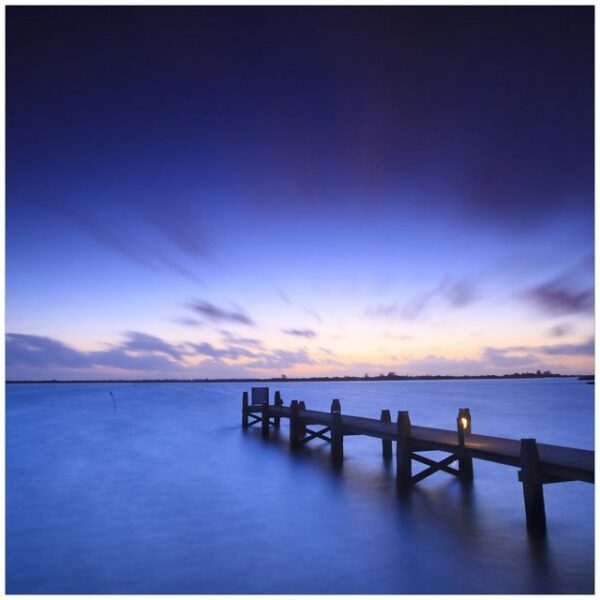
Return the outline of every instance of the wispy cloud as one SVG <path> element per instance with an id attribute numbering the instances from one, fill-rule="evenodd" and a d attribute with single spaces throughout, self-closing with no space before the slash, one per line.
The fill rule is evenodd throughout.
<path id="1" fill-rule="evenodd" d="M 198 209 L 202 204 L 191 198 L 175 194 L 171 189 L 167 203 L 162 195 L 155 197 L 152 201 L 137 205 L 138 212 L 144 220 L 152 226 L 180 251 L 193 259 L 204 258 L 208 255 L 208 245 L 206 231 L 202 230 L 200 225 L 203 221 Z"/>
<path id="2" fill-rule="evenodd" d="M 572 325 L 568 323 L 564 323 L 562 324 L 558 324 L 551 328 L 549 332 L 551 336 L 556 337 L 562 337 L 570 333 L 573 329 Z"/>
<path id="3" fill-rule="evenodd" d="M 451 308 L 458 309 L 473 303 L 477 299 L 476 287 L 474 283 L 466 279 L 454 280 L 445 277 L 435 286 L 417 294 L 408 301 L 402 304 L 395 302 L 367 308 L 365 315 L 372 318 L 402 319 L 412 321 L 426 316 L 434 304 L 438 303 Z"/>
<path id="4" fill-rule="evenodd" d="M 516 346 L 496 348 L 492 347 L 487 347 L 483 349 L 482 357 L 491 364 L 495 366 L 527 367 L 536 364 L 543 364 L 544 360 L 549 356 L 555 356 L 570 357 L 574 356 L 583 357 L 594 357 L 594 339 L 591 338 L 583 343 L 561 344 L 534 346 Z"/>
<path id="5" fill-rule="evenodd" d="M 73 221 L 79 228 L 92 237 L 95 241 L 108 248 L 118 253 L 141 266 L 155 270 L 156 265 L 149 257 L 147 253 L 134 250 L 131 240 L 126 241 L 114 230 L 100 223 L 98 219 L 94 219 L 66 202 L 57 201 L 56 206 L 62 211 L 65 216 Z"/>
<path id="6" fill-rule="evenodd" d="M 59 341 L 48 337 L 14 333 L 6 333 L 6 364 L 8 368 L 18 366 L 36 367 L 59 366 L 70 368 L 78 368 L 87 367 L 92 364 L 89 357 L 85 354 L 73 349 Z"/>
<path id="7" fill-rule="evenodd" d="M 401 306 L 397 303 L 390 303 L 367 308 L 365 312 L 365 316 L 372 318 L 388 318 L 393 319 L 402 318 L 402 310 Z"/>
<path id="8" fill-rule="evenodd" d="M 292 304 L 291 300 L 288 295 L 283 290 L 278 287 L 274 287 L 277 294 L 284 303 L 290 305 Z"/>
<path id="9" fill-rule="evenodd" d="M 181 351 L 177 347 L 170 344 L 157 337 L 139 332 L 131 331 L 126 333 L 127 339 L 121 345 L 121 349 L 137 352 L 150 353 L 156 352 L 166 354 L 178 360 L 182 357 Z"/>
<path id="10" fill-rule="evenodd" d="M 241 324 L 251 326 L 255 325 L 254 321 L 239 307 L 236 306 L 232 309 L 222 308 L 203 300 L 198 300 L 188 303 L 188 307 L 206 319 L 213 322 L 228 322 Z"/>
<path id="11" fill-rule="evenodd" d="M 594 356 L 595 348 L 594 338 L 590 338 L 588 341 L 578 344 L 562 344 L 541 346 L 536 349 L 546 355 L 574 356 Z"/>
<path id="12" fill-rule="evenodd" d="M 313 317 L 317 322 L 321 324 L 322 323 L 322 319 L 318 311 L 314 308 L 308 307 L 302 308 L 305 313 Z"/>
<path id="13" fill-rule="evenodd" d="M 262 341 L 256 338 L 244 337 L 237 336 L 226 330 L 221 330 L 221 336 L 225 342 L 241 346 L 246 346 L 256 348 L 261 350 L 264 346 Z"/>
<path id="14" fill-rule="evenodd" d="M 57 206 L 67 218 L 74 222 L 79 228 L 98 243 L 123 256 L 141 266 L 155 271 L 164 267 L 197 283 L 202 283 L 201 279 L 194 273 L 187 268 L 178 260 L 157 249 L 155 244 L 150 244 L 145 240 L 132 234 L 131 229 L 125 233 L 120 231 L 117 226 L 111 226 L 98 215 L 87 214 L 71 204 L 64 201 L 58 201 Z"/>
<path id="15" fill-rule="evenodd" d="M 520 296 L 544 313 L 554 316 L 577 314 L 585 314 L 592 315 L 594 311 L 594 287 L 576 288 L 571 285 L 563 278 L 557 278 L 533 287 L 521 293 Z"/>
<path id="16" fill-rule="evenodd" d="M 251 371 L 290 368 L 298 365 L 333 364 L 331 357 L 321 361 L 315 360 L 306 350 L 264 349 L 261 342 L 252 338 L 236 338 L 246 346 L 231 343 L 235 336 L 228 336 L 228 344 L 218 347 L 208 342 L 187 342 L 172 344 L 155 336 L 140 332 L 125 332 L 123 341 L 104 350 L 96 351 L 80 351 L 54 338 L 9 332 L 6 337 L 6 361 L 9 377 L 26 376 L 36 378 L 48 377 L 49 373 L 68 372 L 67 376 L 84 377 L 104 376 L 107 370 L 116 370 L 126 377 L 131 374 L 149 377 L 192 377 L 206 375 L 205 369 L 210 369 L 211 374 L 225 374 L 224 367 L 230 366 L 229 376 Z"/>
<path id="17" fill-rule="evenodd" d="M 495 367 L 528 368 L 538 363 L 539 357 L 534 354 L 523 349 L 509 348 L 498 348 L 486 347 L 483 352 L 483 359 Z"/>
<path id="18" fill-rule="evenodd" d="M 290 368 L 299 364 L 306 365 L 312 365 L 317 363 L 304 349 L 295 351 L 277 350 L 263 354 L 259 359 L 245 364 L 245 367 L 251 369 L 277 369 Z"/>
<path id="19" fill-rule="evenodd" d="M 477 298 L 476 286 L 473 282 L 465 279 L 455 281 L 447 280 L 442 281 L 438 288 L 438 294 L 444 297 L 448 304 L 455 308 L 460 308 L 472 304 Z"/>
<path id="20" fill-rule="evenodd" d="M 449 359 L 442 356 L 432 355 L 428 355 L 424 357 L 412 359 L 404 361 L 398 368 L 393 370 L 397 372 L 401 371 L 407 373 L 418 375 L 447 375 L 460 376 L 470 374 L 485 374 L 485 368 L 480 360 L 472 359 Z M 387 370 L 380 369 L 379 373 Z"/>
<path id="21" fill-rule="evenodd" d="M 205 323 L 197 319 L 186 317 L 178 317 L 173 320 L 181 325 L 192 327 L 196 327 L 201 326 Z"/>
<path id="22" fill-rule="evenodd" d="M 111 372 L 120 376 L 175 377 L 238 376 L 258 371 L 267 372 L 301 366 L 335 366 L 354 370 L 358 368 L 374 372 L 389 372 L 416 374 L 443 374 L 456 375 L 494 373 L 500 370 L 516 371 L 552 368 L 563 363 L 554 360 L 562 357 L 568 366 L 570 359 L 577 358 L 588 364 L 594 355 L 594 339 L 590 338 L 581 342 L 530 346 L 485 347 L 477 358 L 450 359 L 432 354 L 422 357 L 398 359 L 391 354 L 386 360 L 395 363 L 378 365 L 340 362 L 329 348 L 320 347 L 314 355 L 305 348 L 294 349 L 265 348 L 260 340 L 235 336 L 226 331 L 222 332 L 222 345 L 216 345 L 207 341 L 170 343 L 156 336 L 136 331 L 125 332 L 122 340 L 104 350 L 80 351 L 56 339 L 26 334 L 8 333 L 6 337 L 6 361 L 8 378 L 45 378 L 60 373 L 75 377 L 102 377 Z"/>
<path id="23" fill-rule="evenodd" d="M 218 348 L 207 342 L 196 344 L 190 343 L 186 346 L 191 349 L 198 355 L 221 359 L 223 358 L 235 360 L 242 358 L 256 358 L 258 355 L 254 352 L 239 346 L 231 346 L 224 348 Z"/>
<path id="24" fill-rule="evenodd" d="M 308 328 L 304 329 L 299 329 L 291 328 L 289 329 L 282 329 L 281 331 L 286 334 L 291 336 L 300 337 L 311 339 L 316 337 L 317 333 L 313 330 Z"/>
<path id="25" fill-rule="evenodd" d="M 155 338 L 141 334 L 132 337 L 131 334 L 121 345 L 102 351 L 83 352 L 76 350 L 57 340 L 47 337 L 13 333 L 8 333 L 6 337 L 6 355 L 7 367 L 33 367 L 37 368 L 58 367 L 70 369 L 80 369 L 94 367 L 106 367 L 137 371 L 170 370 L 178 363 L 165 356 L 180 356 L 175 348 Z"/>

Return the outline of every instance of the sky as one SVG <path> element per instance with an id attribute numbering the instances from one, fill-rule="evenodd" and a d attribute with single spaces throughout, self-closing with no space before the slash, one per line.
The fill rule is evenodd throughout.
<path id="1" fill-rule="evenodd" d="M 6 376 L 11 379 L 193 378 L 404 374 L 477 375 L 543 370 L 568 374 L 593 373 L 594 363 L 594 7 L 409 7 L 251 7 L 140 7 L 6 7 Z"/>

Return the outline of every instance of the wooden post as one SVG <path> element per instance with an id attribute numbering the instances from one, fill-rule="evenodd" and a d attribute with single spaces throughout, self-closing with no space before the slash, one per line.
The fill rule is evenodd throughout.
<path id="1" fill-rule="evenodd" d="M 457 427 L 459 446 L 459 467 L 460 479 L 464 482 L 473 482 L 473 461 L 472 457 L 468 455 L 465 449 L 465 435 L 471 434 L 471 419 L 470 410 L 467 408 L 460 408 L 457 417 Z"/>
<path id="2" fill-rule="evenodd" d="M 410 440 L 411 428 L 410 418 L 408 411 L 399 411 L 397 419 L 397 449 L 396 453 L 397 467 L 396 485 L 398 489 L 405 490 L 411 486 L 412 472 L 412 466 Z"/>
<path id="3" fill-rule="evenodd" d="M 267 399 L 263 402 L 262 407 L 262 419 L 261 417 L 262 435 L 267 438 L 269 434 L 269 412 L 270 406 L 269 408 L 268 396 Z"/>
<path id="4" fill-rule="evenodd" d="M 333 399 L 331 406 L 331 453 L 334 464 L 339 465 L 343 464 L 343 458 L 344 454 L 343 449 L 343 433 L 341 411 L 341 407 L 339 399 Z"/>
<path id="5" fill-rule="evenodd" d="M 275 428 L 279 429 L 280 425 L 280 421 L 281 407 L 283 406 L 283 402 L 279 391 L 275 391 L 274 405 L 277 407 L 275 411 L 274 424 Z"/>
<path id="6" fill-rule="evenodd" d="M 299 418 L 299 432 L 300 440 L 302 440 L 306 435 L 306 422 Z M 299 404 L 299 410 L 304 411 L 306 410 L 306 406 L 304 401 L 300 401 Z"/>
<path id="7" fill-rule="evenodd" d="M 243 429 L 248 429 L 248 407 L 249 403 L 248 392 L 243 392 L 242 403 L 242 425 Z"/>
<path id="8" fill-rule="evenodd" d="M 382 453 L 384 460 L 388 461 L 392 459 L 392 441 L 383 439 L 382 442 Z M 381 415 L 380 420 L 385 423 L 391 423 L 391 415 L 389 409 L 385 409 L 381 411 Z"/>
<path id="9" fill-rule="evenodd" d="M 300 442 L 299 421 L 299 417 L 298 413 L 299 409 L 299 404 L 297 400 L 292 400 L 290 407 L 289 427 L 290 437 L 290 444 L 292 448 L 299 446 Z"/>
<path id="10" fill-rule="evenodd" d="M 519 478 L 523 485 L 523 490 L 526 514 L 527 528 L 531 533 L 542 534 L 546 531 L 546 522 L 543 486 L 539 469 L 539 457 L 536 440 L 534 439 L 521 439 L 521 470 L 519 474 Z"/>

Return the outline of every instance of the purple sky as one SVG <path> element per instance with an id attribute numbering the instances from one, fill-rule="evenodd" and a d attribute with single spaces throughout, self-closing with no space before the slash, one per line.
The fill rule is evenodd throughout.
<path id="1" fill-rule="evenodd" d="M 592 372 L 594 319 L 593 7 L 7 7 L 7 378 L 212 377 L 372 374 L 473 374 L 544 370 L 572 373 Z"/>

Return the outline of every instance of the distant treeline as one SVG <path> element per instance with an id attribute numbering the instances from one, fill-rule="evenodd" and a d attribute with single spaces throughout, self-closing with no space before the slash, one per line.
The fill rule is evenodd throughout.
<path id="1" fill-rule="evenodd" d="M 435 380 L 506 379 L 552 378 L 561 377 L 577 377 L 582 380 L 593 380 L 595 375 L 563 375 L 546 371 L 538 372 L 526 372 L 501 375 L 465 375 L 461 376 L 443 375 L 428 375 L 418 376 L 398 375 L 392 372 L 375 376 L 366 375 L 362 377 L 350 376 L 316 377 L 298 378 L 283 376 L 275 378 L 238 378 L 216 379 L 201 378 L 187 379 L 114 379 L 92 380 L 7 380 L 7 383 L 199 383 L 250 383 L 255 382 L 259 383 L 282 382 L 334 382 L 347 381 L 351 382 L 376 381 L 412 381 Z"/>

